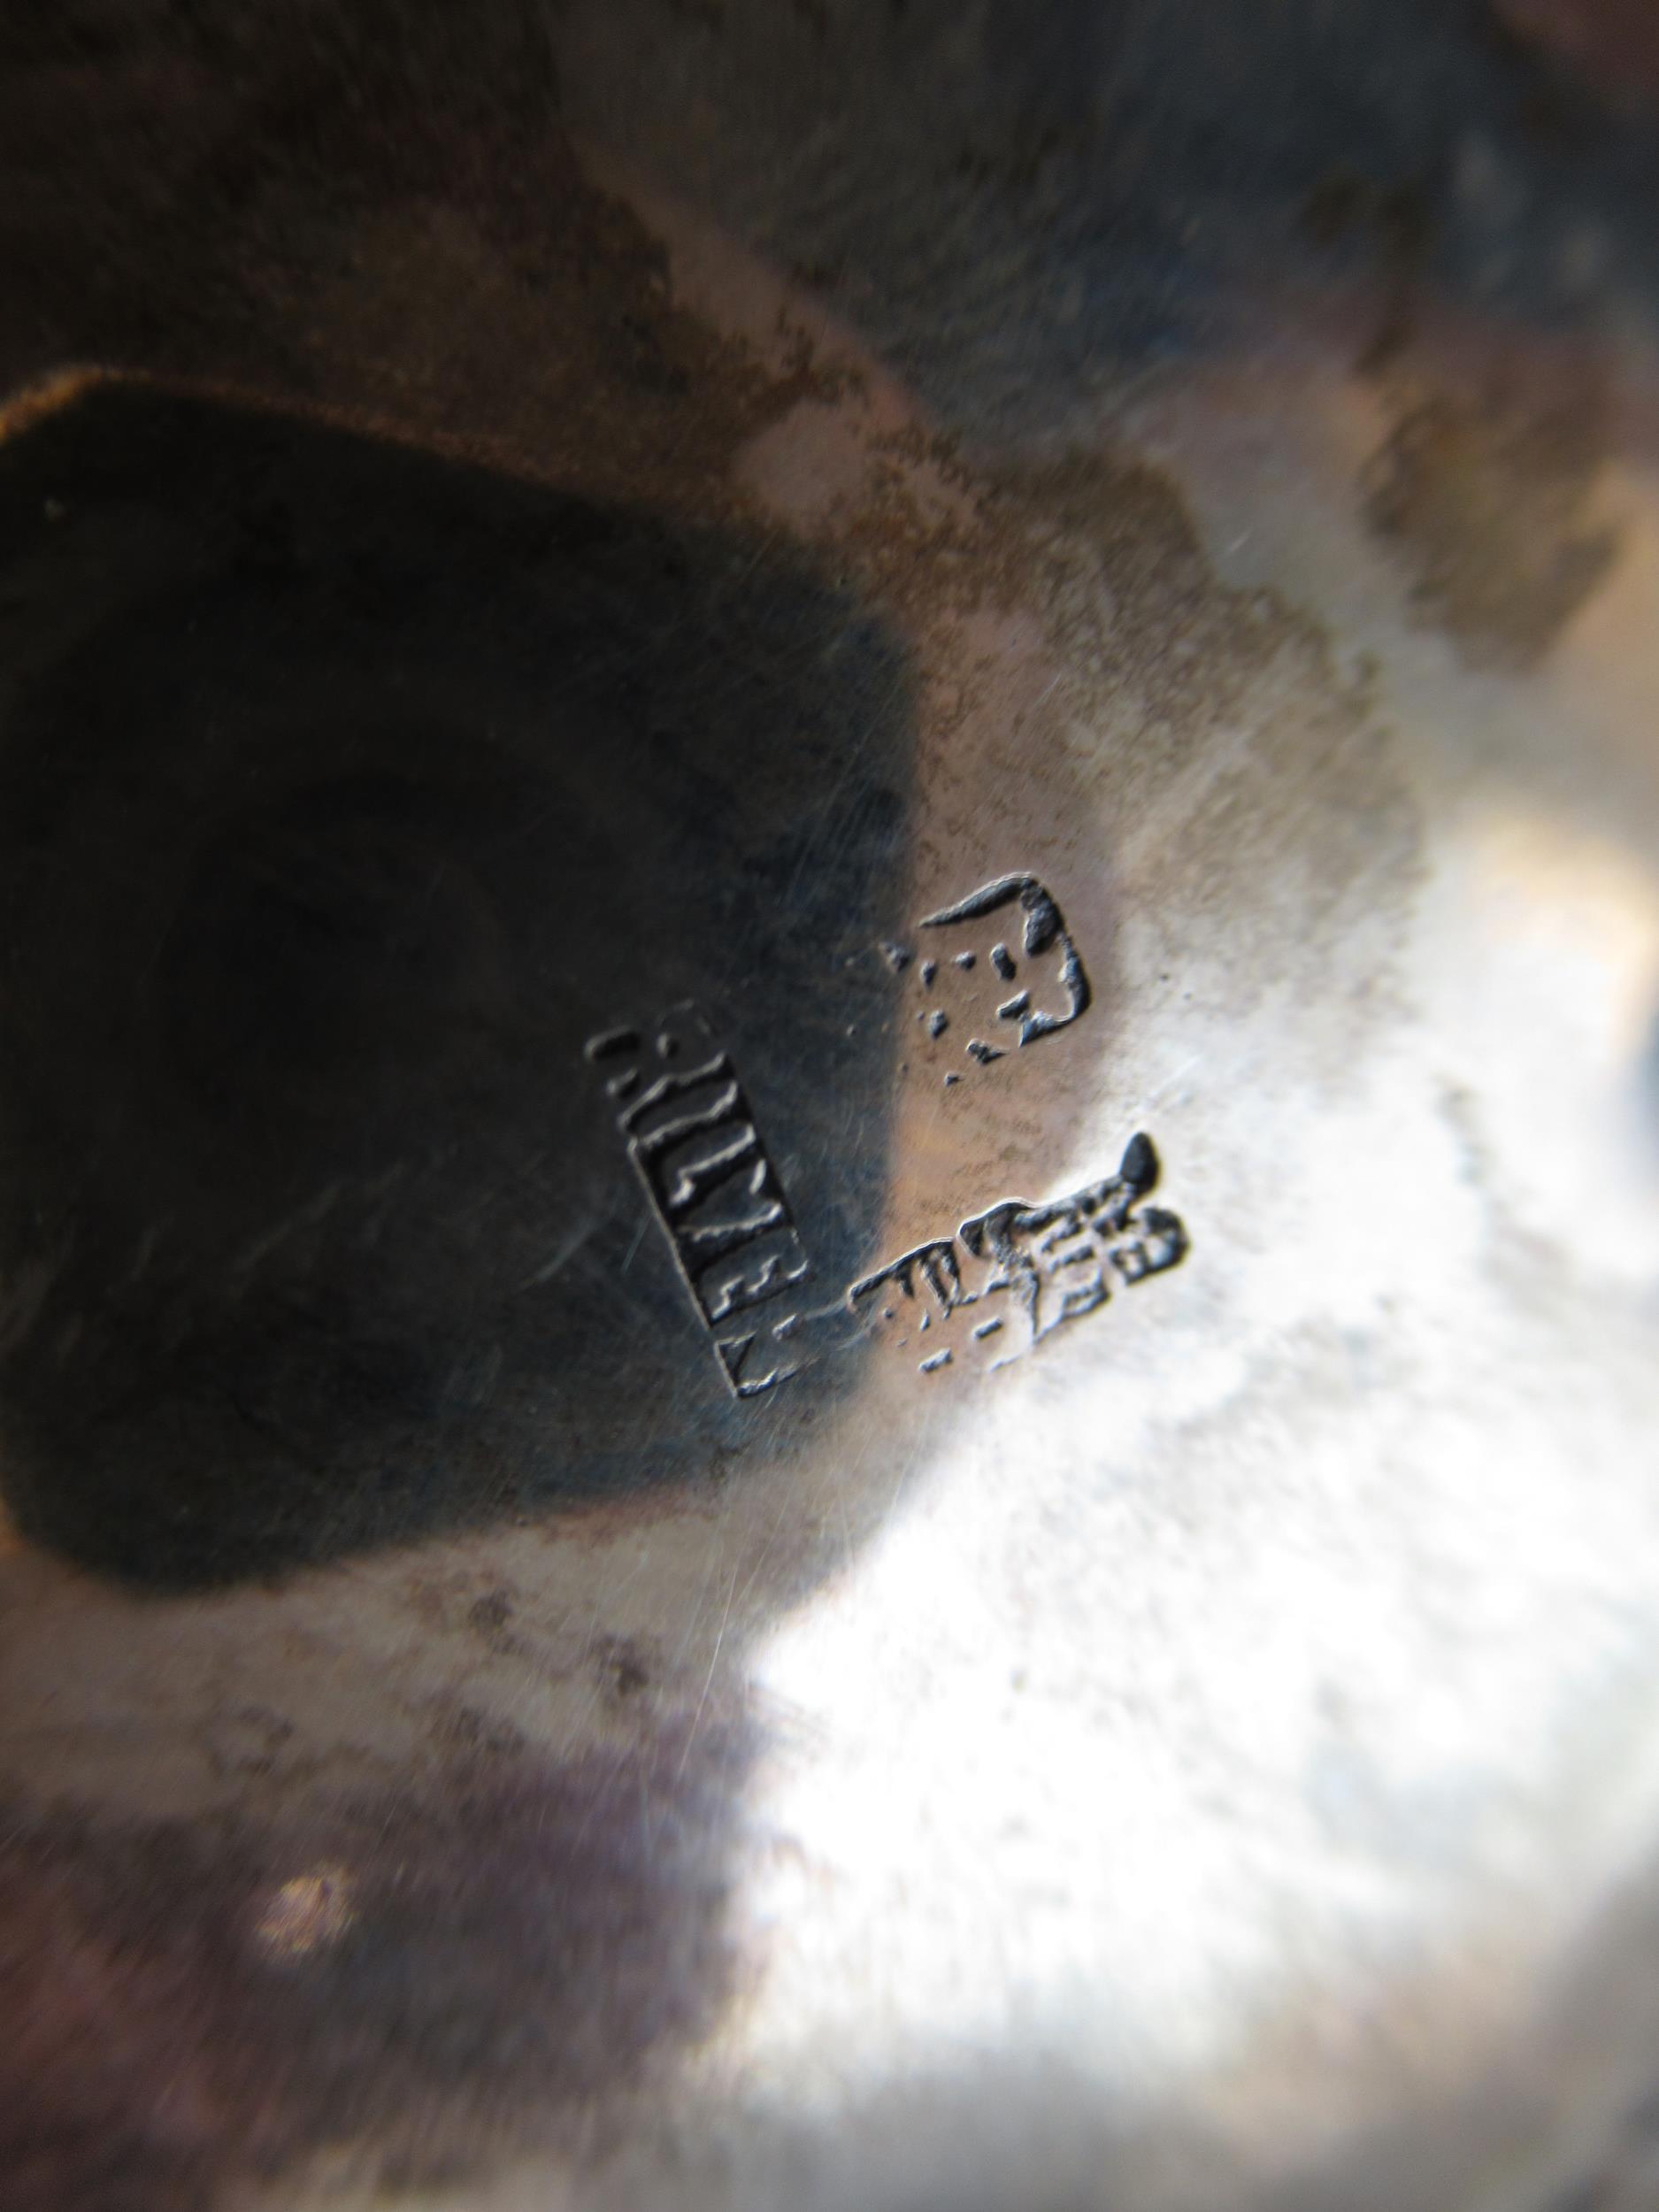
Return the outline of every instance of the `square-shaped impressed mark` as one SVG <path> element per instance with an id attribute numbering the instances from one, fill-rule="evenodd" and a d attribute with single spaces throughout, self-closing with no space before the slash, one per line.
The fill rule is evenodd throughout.
<path id="1" fill-rule="evenodd" d="M 1069 1026 L 1087 1010 L 1092 995 L 1083 964 L 1055 898 L 1033 875 L 1023 873 L 1004 876 L 918 922 L 915 945 L 886 945 L 888 964 L 910 983 L 914 1050 L 940 1064 L 946 1087 Z"/>

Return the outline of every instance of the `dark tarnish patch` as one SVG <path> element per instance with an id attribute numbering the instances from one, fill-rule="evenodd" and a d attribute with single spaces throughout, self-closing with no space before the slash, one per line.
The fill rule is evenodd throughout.
<path id="1" fill-rule="evenodd" d="M 692 997 L 715 1006 L 817 1266 L 850 1276 L 881 1218 L 891 1047 L 881 979 L 846 970 L 846 954 L 900 919 L 910 821 L 910 678 L 903 648 L 842 586 L 778 544 L 550 492 L 337 431 L 127 387 L 101 387 L 0 447 L 1 693 L 0 1425 L 6 1497 L 26 1533 L 103 1571 L 170 1586 L 229 1581 L 424 1533 L 696 1477 L 762 1417 L 731 1404 L 660 1240 L 641 1237 L 638 1193 L 582 1057 L 583 1041 L 618 1019 Z M 836 1397 L 856 1383 L 856 1358 L 815 1368 L 795 1398 Z M 673 1403 L 672 1440 L 641 1425 L 641 1408 Z"/>
<path id="2" fill-rule="evenodd" d="M 7 190 L 0 199 L 0 272 L 9 311 L 0 338 L 0 386 L 80 360 L 250 389 L 398 428 L 607 496 L 641 499 L 706 516 L 717 506 L 729 455 L 811 383 L 805 362 L 775 378 L 673 302 L 663 248 L 621 204 L 588 183 L 563 127 L 546 12 L 528 0 L 459 12 L 435 0 L 351 0 L 345 5 L 231 6 L 207 19 L 151 0 L 76 0 L 67 8 L 21 0 L 0 29 L 0 139 Z"/>
<path id="3" fill-rule="evenodd" d="M 730 35 L 717 42 L 664 12 L 618 0 L 567 0 L 556 19 L 586 115 L 598 113 L 641 165 L 712 205 L 721 219 L 825 292 L 944 424 L 981 441 L 1002 428 L 1035 452 L 1098 429 L 1101 396 L 1179 352 L 1222 355 L 1285 312 L 1284 284 L 1310 274 L 1300 211 L 1336 164 L 1390 188 L 1422 179 L 1441 227 L 1433 260 L 1440 295 L 1471 311 L 1551 322 L 1584 303 L 1574 254 L 1587 230 L 1604 241 L 1612 282 L 1653 296 L 1657 271 L 1646 121 L 1543 90 L 1553 111 L 1577 110 L 1565 143 L 1538 130 L 1540 70 L 1520 73 L 1485 0 L 1448 7 L 1440 0 L 1288 0 L 1271 9 L 1218 9 L 1212 1 L 991 0 L 968 10 L 851 4 L 831 11 L 831 36 L 818 42 L 768 0 L 732 0 Z M 1470 144 L 1488 143 L 1525 168 L 1519 201 L 1491 204 L 1456 188 Z M 1633 28 L 1645 0 L 1500 0 L 1507 11 L 1621 18 Z M 652 35 L 650 70 L 638 66 L 642 37 Z"/>
<path id="4" fill-rule="evenodd" d="M 456 2184 L 518 2154 L 556 2152 L 603 2106 L 649 2083 L 655 2062 L 707 2028 L 730 1985 L 719 1863 L 739 1746 L 707 1729 L 688 1743 L 680 1732 L 625 1755 L 595 1751 L 561 1765 L 463 1754 L 424 1774 L 417 1788 L 288 1812 L 274 1822 L 135 1823 L 12 1802 L 0 1815 L 0 2197 L 10 2212 L 205 2212 L 234 2186 L 296 2177 L 319 2153 L 367 2187 Z"/>
<path id="5" fill-rule="evenodd" d="M 1415 605 L 1424 619 L 1448 631 L 1475 662 L 1523 669 L 1539 661 L 1607 575 L 1617 554 L 1617 534 L 1593 519 L 1592 500 L 1607 446 L 1601 398 L 1594 376 L 1585 371 L 1561 394 L 1524 388 L 1518 396 L 1480 389 L 1422 389 L 1407 383 L 1397 397 L 1395 426 L 1371 468 L 1367 505 L 1369 520 L 1409 568 Z"/>
<path id="6" fill-rule="evenodd" d="M 612 1703 L 627 1704 L 638 1699 L 665 1673 L 660 1652 L 640 1637 L 615 1636 L 601 1639 L 593 1654 L 595 1672 L 604 1694 Z"/>

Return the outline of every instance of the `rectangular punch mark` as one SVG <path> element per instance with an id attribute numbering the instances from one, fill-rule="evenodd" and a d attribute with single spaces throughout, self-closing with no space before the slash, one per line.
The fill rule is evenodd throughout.
<path id="1" fill-rule="evenodd" d="M 622 1025 L 589 1039 L 584 1055 L 595 1068 L 621 1068 L 605 1082 L 606 1095 L 615 1103 L 618 1131 L 714 1351 L 727 1388 L 741 1401 L 764 1396 L 799 1371 L 803 1361 L 778 1349 L 798 1321 L 800 1290 L 812 1271 L 741 1080 L 698 1008 L 683 1004 L 666 1012 L 649 1033 Z M 732 1331 L 730 1322 L 755 1316 L 754 1325 Z"/>
<path id="2" fill-rule="evenodd" d="M 1074 1024 L 1091 1005 L 1092 992 L 1081 957 L 1053 895 L 1036 876 L 1022 871 L 995 879 L 958 901 L 919 918 L 917 933 L 938 933 L 915 970 L 923 1003 L 917 1018 L 935 1046 L 951 1031 L 966 1032 L 965 1043 L 943 1048 L 941 1056 L 958 1062 L 942 1073 L 947 1088 L 962 1080 L 961 1056 L 984 1068 Z M 908 973 L 915 956 L 910 948 L 887 945 L 881 948 L 895 975 Z M 1018 958 L 1002 930 L 1017 916 L 1020 922 Z M 1006 1041 L 995 1041 L 992 1024 L 1000 1025 Z"/>

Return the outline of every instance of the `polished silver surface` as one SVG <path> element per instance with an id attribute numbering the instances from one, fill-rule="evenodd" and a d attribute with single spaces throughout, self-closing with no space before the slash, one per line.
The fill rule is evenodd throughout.
<path id="1" fill-rule="evenodd" d="M 0 501 L 0 2199 L 40 2212 L 400 2204 L 443 2208 L 1286 2208 L 1630 2212 L 1659 2200 L 1653 2050 L 1659 1799 L 1659 538 L 1655 47 L 1617 10 L 672 4 L 388 8 L 23 11 L 4 35 Z"/>

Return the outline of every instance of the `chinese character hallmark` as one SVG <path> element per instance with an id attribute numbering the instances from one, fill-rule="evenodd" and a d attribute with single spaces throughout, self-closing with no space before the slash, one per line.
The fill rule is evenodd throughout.
<path id="1" fill-rule="evenodd" d="M 1140 1133 L 1129 1142 L 1118 1173 L 1046 1205 L 1009 1200 L 964 1223 L 956 1236 L 924 1244 L 849 1286 L 846 1302 L 872 1334 L 912 1358 L 924 1374 L 972 1364 L 994 1369 L 1018 1359 L 1062 1327 L 1101 1309 L 1118 1287 L 1133 1285 L 1177 1265 L 1187 1251 L 1187 1233 L 1177 1214 L 1143 1202 L 1158 1183 L 1159 1162 L 1150 1138 Z"/>

